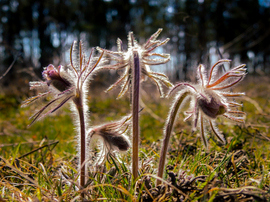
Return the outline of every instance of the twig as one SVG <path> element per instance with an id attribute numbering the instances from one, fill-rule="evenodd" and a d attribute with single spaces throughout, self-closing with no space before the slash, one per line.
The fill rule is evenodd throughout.
<path id="1" fill-rule="evenodd" d="M 27 174 L 23 173 L 23 172 L 12 165 L 4 158 L 1 155 L 1 159 L 4 161 L 5 165 L 6 166 L 13 170 L 13 171 L 17 173 L 24 178 L 34 185 L 34 186 L 39 188 L 44 196 L 48 198 L 49 198 L 46 194 L 45 190 L 46 192 L 47 190 L 39 185 L 38 182 L 37 182 L 29 177 L 28 178 Z"/>
<path id="2" fill-rule="evenodd" d="M 55 142 L 50 143 L 42 146 L 27 153 L 17 158 L 19 159 L 23 158 L 33 153 L 46 147 L 48 147 L 54 144 L 56 145 L 60 142 L 59 141 L 55 141 Z"/>
<path id="3" fill-rule="evenodd" d="M 151 115 L 149 116 L 151 116 L 157 120 L 161 122 L 165 122 L 165 120 L 164 119 L 160 117 L 156 114 L 148 107 L 146 105 L 143 101 L 144 100 L 140 99 L 140 104 L 145 110 L 146 111 Z"/>
<path id="4" fill-rule="evenodd" d="M 18 55 L 17 55 L 10 66 L 8 68 L 4 74 L 0 77 L 0 80 L 10 71 L 17 59 Z"/>
<path id="5" fill-rule="evenodd" d="M 223 59 L 223 57 L 222 53 L 221 53 L 219 48 L 217 44 L 217 46 L 216 49 L 220 57 L 220 59 Z M 226 70 L 223 64 L 221 65 L 224 72 L 226 72 Z"/>
<path id="6" fill-rule="evenodd" d="M 261 124 L 255 124 L 249 123 L 245 123 L 245 126 L 248 127 L 249 126 L 255 128 L 255 127 L 260 128 L 268 128 L 266 129 L 270 128 L 270 127 L 269 123 Z"/>
<path id="7" fill-rule="evenodd" d="M 223 50 L 223 52 L 228 49 L 232 46 L 234 45 L 243 39 L 248 35 L 246 34 L 252 33 L 250 32 L 254 31 L 254 25 L 256 24 L 260 24 L 260 21 L 256 23 L 251 26 L 247 29 L 241 34 L 236 37 L 231 41 L 221 47 Z"/>
<path id="8" fill-rule="evenodd" d="M 259 106 L 258 102 L 257 102 L 254 100 L 246 96 L 242 96 L 242 100 L 243 99 L 246 101 L 251 102 L 249 103 L 253 104 L 260 114 L 264 115 L 268 115 L 265 113 L 264 112 L 260 106 Z"/>
<path id="9" fill-rule="evenodd" d="M 14 147 L 20 144 L 20 145 L 31 144 L 37 144 L 41 142 L 39 141 L 35 141 L 31 142 L 26 142 L 20 143 L 6 144 L 0 144 L 0 148 L 5 147 Z"/>

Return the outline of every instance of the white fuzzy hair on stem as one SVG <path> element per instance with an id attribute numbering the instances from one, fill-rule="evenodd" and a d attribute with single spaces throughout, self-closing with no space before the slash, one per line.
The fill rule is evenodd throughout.
<path id="1" fill-rule="evenodd" d="M 138 177 L 139 165 L 139 141 L 140 137 L 139 118 L 139 114 L 140 86 L 141 82 L 145 80 L 145 78 L 149 78 L 157 87 L 162 98 L 163 94 L 164 95 L 162 87 L 164 85 L 170 88 L 172 85 L 165 74 L 155 72 L 151 71 L 150 66 L 153 65 L 158 65 L 167 63 L 170 59 L 170 54 L 158 53 L 152 52 L 159 47 L 166 44 L 169 40 L 168 38 L 162 41 L 156 39 L 163 29 L 159 29 L 142 45 L 138 44 L 134 37 L 133 32 L 129 32 L 128 37 L 128 49 L 125 51 L 122 50 L 122 41 L 118 38 L 117 43 L 118 50 L 114 51 L 106 50 L 99 47 L 97 49 L 104 52 L 107 56 L 113 59 L 117 63 L 109 65 L 101 66 L 100 69 L 119 70 L 124 70 L 124 73 L 120 77 L 114 84 L 109 87 L 108 91 L 114 88 L 119 85 L 121 86 L 120 92 L 117 98 L 121 98 L 130 88 L 132 90 L 130 96 L 132 104 L 131 103 L 132 117 L 132 171 L 133 179 L 136 179 Z"/>
<path id="2" fill-rule="evenodd" d="M 193 130 L 199 128 L 202 141 L 205 147 L 208 148 L 207 133 L 207 128 L 204 126 L 208 126 L 214 134 L 224 145 L 226 141 L 223 135 L 217 128 L 215 122 L 218 116 L 222 116 L 239 123 L 244 123 L 244 119 L 245 113 L 236 108 L 242 105 L 230 100 L 233 97 L 239 97 L 243 95 L 243 93 L 234 93 L 223 91 L 234 86 L 244 79 L 246 72 L 245 63 L 229 70 L 219 77 L 217 73 L 220 66 L 224 63 L 229 63 L 230 60 L 225 59 L 219 61 L 213 65 L 209 72 L 209 76 L 207 76 L 205 67 L 201 64 L 198 66 L 197 73 L 198 84 L 192 84 L 184 82 L 177 84 L 169 90 L 168 96 L 172 94 L 174 91 L 179 90 L 179 92 L 175 97 L 174 103 L 171 108 L 165 127 L 164 134 L 164 139 L 161 151 L 158 172 L 159 177 L 163 176 L 166 155 L 173 126 L 178 112 L 183 101 L 184 100 L 189 97 L 191 98 L 190 109 L 185 112 L 186 117 L 184 120 L 186 121 L 193 117 Z M 161 183 L 158 179 L 157 184 Z"/>
<path id="3" fill-rule="evenodd" d="M 85 137 L 88 126 L 88 112 L 87 95 L 89 82 L 93 74 L 95 69 L 101 61 L 103 55 L 103 51 L 98 57 L 94 57 L 94 50 L 93 48 L 88 58 L 87 57 L 83 48 L 81 40 L 77 45 L 75 41 L 70 48 L 70 64 L 65 67 L 60 65 L 56 68 L 52 65 L 47 66 L 42 73 L 45 81 L 30 83 L 30 89 L 41 89 L 46 91 L 38 95 L 30 98 L 23 102 L 23 107 L 45 96 L 52 95 L 54 98 L 38 111 L 31 117 L 32 121 L 30 125 L 36 121 L 58 110 L 65 104 L 69 102 L 74 115 L 74 122 L 76 127 L 78 144 L 77 149 L 79 158 L 79 162 L 78 166 L 80 170 L 80 186 L 84 187 L 87 174 L 85 167 L 85 159 L 87 158 L 86 149 L 86 141 Z"/>

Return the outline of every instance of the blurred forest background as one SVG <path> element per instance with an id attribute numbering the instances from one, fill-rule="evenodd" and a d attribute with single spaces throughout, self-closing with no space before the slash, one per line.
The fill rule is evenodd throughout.
<path id="1" fill-rule="evenodd" d="M 7 89 L 12 85 L 21 86 L 21 82 L 27 87 L 28 80 L 25 73 L 31 68 L 41 77 L 41 69 L 49 64 L 59 65 L 68 63 L 69 49 L 73 40 L 83 39 L 86 49 L 97 46 L 108 49 L 116 49 L 116 38 L 121 38 L 125 45 L 127 33 L 132 30 L 141 44 L 159 28 L 163 28 L 160 38 L 171 38 L 170 42 L 161 51 L 171 54 L 171 61 L 158 70 L 167 73 L 172 81 L 185 79 L 190 80 L 194 74 L 194 70 L 199 63 L 210 65 L 222 58 L 232 59 L 234 65 L 246 62 L 249 73 L 260 74 L 270 74 L 270 0 L 133 0 L 48 0 L 44 1 L 36 0 L 0 0 L 0 75 L 4 74 L 13 61 L 17 60 L 11 70 L 1 81 L 1 89 Z"/>
<path id="2" fill-rule="evenodd" d="M 32 125 L 27 127 L 31 122 L 28 118 L 41 108 L 42 103 L 34 103 L 26 108 L 20 108 L 22 101 L 38 93 L 29 90 L 29 81 L 41 80 L 43 68 L 51 64 L 55 66 L 69 64 L 69 50 L 74 40 L 83 40 L 86 53 L 97 46 L 115 51 L 117 38 L 122 39 L 125 50 L 128 31 L 133 31 L 136 39 L 142 44 L 159 28 L 163 28 L 158 40 L 171 39 L 165 46 L 160 47 L 157 51 L 171 54 L 171 61 L 163 65 L 152 67 L 155 71 L 166 73 L 173 84 L 179 81 L 194 81 L 197 66 L 202 63 L 209 68 L 220 59 L 232 59 L 232 67 L 245 63 L 248 69 L 248 76 L 234 91 L 247 93 L 241 99 L 241 111 L 247 112 L 245 124 L 232 126 L 226 119 L 218 120 L 218 126 L 226 138 L 228 144 L 222 145 L 214 138 L 210 138 L 210 151 L 205 151 L 200 142 L 199 133 L 192 130 L 192 122 L 183 123 L 184 113 L 180 114 L 175 126 L 168 155 L 168 169 L 178 174 L 181 184 L 194 201 L 232 201 L 232 195 L 238 195 L 233 201 L 267 201 L 257 197 L 270 199 L 270 152 L 269 147 L 270 133 L 270 0 L 45 0 L 0 0 L 0 182 L 0 201 L 29 201 L 29 197 L 36 201 L 45 201 L 54 197 L 62 201 L 70 201 L 81 194 L 73 184 L 77 175 L 74 171 L 76 160 L 76 134 L 72 121 L 70 110 L 66 108 Z M 141 107 L 144 108 L 140 117 L 141 140 L 140 157 L 142 163 L 140 168 L 141 176 L 156 172 L 162 133 L 171 102 L 167 99 L 159 99 L 158 91 L 151 86 L 143 85 Z M 105 88 L 115 82 L 118 76 L 114 71 L 104 71 L 97 74 L 90 86 L 89 99 L 91 126 L 118 119 L 130 113 L 130 100 L 128 96 L 122 99 L 116 100 L 116 94 L 104 93 Z M 93 183 L 98 183 L 88 199 L 96 197 L 128 200 L 129 195 L 137 197 L 137 183 L 141 178 L 131 186 L 130 175 L 126 165 L 131 165 L 131 152 L 124 156 L 119 170 L 113 159 L 115 166 L 109 160 L 106 165 L 109 172 L 104 174 L 98 171 Z M 175 186 L 173 178 L 168 176 L 164 178 Z M 117 170 L 111 179 L 109 171 Z M 119 192 L 114 188 L 103 184 L 118 186 Z M 64 185 L 63 176 L 68 180 L 68 185 Z M 16 165 L 16 170 L 10 166 L 5 162 Z"/>

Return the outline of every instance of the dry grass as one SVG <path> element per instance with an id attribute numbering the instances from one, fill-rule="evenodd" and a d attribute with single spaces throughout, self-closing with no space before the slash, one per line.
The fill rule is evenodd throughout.
<path id="1" fill-rule="evenodd" d="M 35 108 L 35 105 L 25 109 L 19 108 L 22 96 L 0 96 L 0 156 L 0 201 L 81 201 L 80 196 L 81 191 L 85 192 L 86 201 L 270 201 L 270 153 L 269 149 L 270 106 L 269 100 L 270 92 L 268 77 L 257 77 L 249 76 L 236 90 L 245 91 L 247 96 L 243 100 L 243 109 L 247 114 L 245 125 L 234 126 L 224 119 L 218 119 L 218 127 L 225 134 L 228 144 L 222 145 L 211 137 L 209 150 L 205 150 L 197 133 L 191 133 L 191 122 L 184 123 L 182 114 L 178 119 L 171 142 L 168 157 L 166 173 L 163 185 L 155 186 L 157 165 L 164 121 L 168 112 L 170 100 L 160 99 L 150 85 L 143 85 L 145 92 L 142 97 L 145 109 L 141 113 L 141 132 L 142 136 L 140 154 L 140 171 L 138 180 L 132 181 L 130 172 L 131 158 L 130 152 L 122 157 L 121 162 L 112 157 L 108 157 L 108 161 L 95 172 L 89 171 L 90 175 L 87 186 L 79 190 L 77 183 L 78 174 L 76 168 L 74 133 L 68 109 L 63 110 L 58 114 L 38 122 L 27 129 L 29 122 L 28 118 Z M 90 109 L 91 124 L 95 125 L 118 118 L 129 113 L 130 106 L 128 97 L 115 101 L 114 91 L 108 94 L 99 93 L 107 88 L 90 90 Z"/>

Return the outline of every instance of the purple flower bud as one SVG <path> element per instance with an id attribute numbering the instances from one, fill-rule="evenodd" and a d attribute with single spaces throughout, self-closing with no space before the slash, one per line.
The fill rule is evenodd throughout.
<path id="1" fill-rule="evenodd" d="M 71 83 L 66 79 L 62 77 L 61 78 L 60 72 L 61 64 L 57 69 L 51 64 L 46 67 L 42 74 L 46 80 L 47 85 L 49 86 L 51 85 L 61 92 L 62 92 L 66 90 L 71 87 Z"/>
<path id="2" fill-rule="evenodd" d="M 185 99 L 189 97 L 194 101 L 190 102 L 191 106 L 191 111 L 186 111 L 187 117 L 184 119 L 187 120 L 193 117 L 193 129 L 200 128 L 201 132 L 201 136 L 205 146 L 207 147 L 207 130 L 204 124 L 207 124 L 221 142 L 226 143 L 226 141 L 222 133 L 217 128 L 215 123 L 217 116 L 222 116 L 239 123 L 244 123 L 244 117 L 245 113 L 236 108 L 242 105 L 229 100 L 234 97 L 239 97 L 243 95 L 243 93 L 238 93 L 226 92 L 225 90 L 232 87 L 240 82 L 245 77 L 246 73 L 245 63 L 233 68 L 219 76 L 216 69 L 226 62 L 230 62 L 230 60 L 225 59 L 219 61 L 211 67 L 208 78 L 207 76 L 205 67 L 199 64 L 197 72 L 198 84 L 193 85 L 185 82 L 179 83 L 172 88 L 171 89 L 168 94 L 169 95 L 177 89 L 181 89 L 176 96 L 174 104 L 173 104 L 169 115 L 167 124 L 165 129 L 166 141 L 164 144 L 163 150 L 167 150 L 168 142 L 172 129 L 176 116 Z M 162 162 L 163 166 L 164 168 L 164 162 Z M 163 170 L 159 171 L 163 173 Z"/>
<path id="3" fill-rule="evenodd" d="M 109 143 L 112 147 L 116 147 L 119 151 L 127 151 L 130 147 L 129 141 L 126 138 L 126 137 L 121 134 L 113 133 L 109 134 L 111 133 L 103 133 L 103 136 L 102 136 L 107 143 Z M 99 133 L 102 134 L 102 133 L 103 132 Z"/>
<path id="4" fill-rule="evenodd" d="M 112 154 L 117 154 L 117 152 L 125 152 L 130 148 L 130 144 L 129 140 L 126 135 L 127 130 L 130 124 L 130 116 L 125 116 L 127 117 L 124 117 L 120 120 L 109 123 L 104 124 L 100 126 L 96 126 L 91 129 L 88 134 L 88 138 L 89 138 L 88 142 L 91 146 L 91 139 L 94 137 L 99 137 L 101 149 L 105 152 L 100 156 L 99 162 L 103 162 L 103 161 L 109 153 Z"/>
<path id="5" fill-rule="evenodd" d="M 198 105 L 201 110 L 205 113 L 205 115 L 209 116 L 211 118 L 215 118 L 219 115 L 226 113 L 227 109 L 226 105 L 219 101 L 221 100 L 214 99 L 212 96 L 210 102 L 204 98 L 202 98 L 198 99 Z"/>

